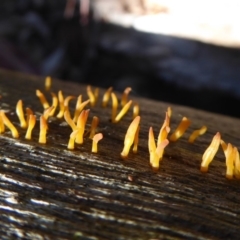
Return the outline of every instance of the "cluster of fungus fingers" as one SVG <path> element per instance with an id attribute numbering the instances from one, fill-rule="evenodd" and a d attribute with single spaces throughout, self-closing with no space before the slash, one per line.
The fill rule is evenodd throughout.
<path id="1" fill-rule="evenodd" d="M 209 146 L 205 151 L 202 157 L 201 168 L 200 167 L 201 172 L 207 172 L 208 170 L 209 165 L 212 161 L 218 150 L 221 140 L 221 136 L 219 132 L 217 132 L 215 136 L 213 138 Z"/>
<path id="2" fill-rule="evenodd" d="M 125 136 L 124 143 L 124 147 L 121 153 L 121 157 L 124 159 L 126 159 L 127 158 L 131 147 L 135 140 L 136 145 L 138 142 L 138 138 L 137 140 L 135 136 L 137 133 L 137 139 L 138 137 L 138 130 L 140 122 L 140 116 L 137 116 L 131 123 L 128 128 Z M 137 147 L 138 146 L 134 146 L 135 150 L 136 152 Z"/>
<path id="3" fill-rule="evenodd" d="M 95 104 L 97 103 L 98 96 L 99 94 L 99 90 L 100 89 L 96 88 L 93 94 L 90 84 L 89 86 L 88 84 L 87 89 L 87 94 L 89 98 L 90 102 L 90 104 L 92 107 L 96 105 Z"/>

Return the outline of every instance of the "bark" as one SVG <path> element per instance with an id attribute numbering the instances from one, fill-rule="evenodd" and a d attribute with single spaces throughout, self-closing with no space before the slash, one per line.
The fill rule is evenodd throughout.
<path id="1" fill-rule="evenodd" d="M 74 151 L 67 150 L 67 145 L 71 129 L 63 121 L 52 118 L 49 124 L 48 136 L 46 145 L 38 144 L 39 126 L 39 117 L 43 109 L 35 93 L 36 89 L 44 90 L 44 78 L 0 70 L 0 80 L 1 109 L 9 110 L 7 115 L 17 127 L 20 132 L 20 139 L 13 139 L 8 130 L 0 136 L 0 233 L 3 239 L 75 239 L 210 239 L 236 239 L 239 235 L 240 206 L 239 202 L 240 182 L 236 180 L 228 181 L 225 177 L 225 158 L 220 148 L 207 174 L 203 174 L 199 171 L 202 155 L 216 132 L 220 131 L 224 140 L 238 146 L 240 122 L 236 119 L 175 105 L 138 98 L 133 96 L 129 97 L 139 103 L 141 119 L 139 149 L 137 154 L 130 153 L 128 160 L 123 160 L 119 157 L 123 147 L 124 136 L 132 118 L 132 112 L 128 114 L 123 120 L 116 124 L 110 123 L 111 111 L 111 104 L 106 108 L 101 107 L 100 98 L 97 106 L 91 108 L 87 129 L 89 129 L 93 116 L 98 116 L 100 120 L 98 131 L 103 133 L 104 138 L 99 143 L 99 151 L 96 155 L 91 153 L 91 140 L 86 138 L 83 145 L 77 145 Z M 164 157 L 158 172 L 153 172 L 149 166 L 149 157 L 147 141 L 149 126 L 153 127 L 156 138 L 164 119 L 165 112 L 168 106 L 172 107 L 171 129 L 174 130 L 184 115 L 193 121 L 185 135 L 175 143 L 171 143 L 166 149 Z M 38 116 L 37 126 L 33 133 L 33 139 L 29 141 L 24 139 L 25 131 L 20 129 L 18 120 L 15 114 L 15 106 L 19 99 L 23 99 L 24 107 L 30 107 Z M 54 78 L 52 92 L 63 90 L 64 96 L 84 94 L 82 99 L 86 100 L 86 86 L 63 82 Z M 208 130 L 206 134 L 198 138 L 194 144 L 189 144 L 187 140 L 192 131 L 202 126 L 207 124 Z M 71 113 L 73 113 L 75 101 L 71 102 Z M 45 92 L 49 102 L 51 99 L 50 92 Z M 100 90 L 101 98 L 104 90 Z"/>

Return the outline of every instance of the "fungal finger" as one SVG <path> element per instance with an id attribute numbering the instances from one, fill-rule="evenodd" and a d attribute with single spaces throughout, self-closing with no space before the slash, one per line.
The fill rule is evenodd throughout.
<path id="1" fill-rule="evenodd" d="M 170 119 L 172 115 L 172 111 L 171 107 L 169 107 L 167 108 L 167 112 L 169 119 Z"/>
<path id="2" fill-rule="evenodd" d="M 73 132 L 77 127 L 72 119 L 71 119 L 69 111 L 65 111 L 64 114 L 64 118 L 65 120 L 71 128 Z"/>
<path id="3" fill-rule="evenodd" d="M 111 94 L 112 104 L 112 119 L 111 117 L 113 123 L 115 120 L 116 114 L 117 116 L 118 101 L 115 93 L 112 92 Z"/>
<path id="4" fill-rule="evenodd" d="M 29 122 L 30 116 L 30 115 L 34 115 L 33 111 L 29 108 L 26 108 L 27 120 L 26 120 L 28 125 Z"/>
<path id="5" fill-rule="evenodd" d="M 46 121 L 47 121 L 50 116 L 51 113 L 54 108 L 54 106 L 52 106 L 48 108 L 44 111 L 43 115 Z"/>
<path id="6" fill-rule="evenodd" d="M 160 136 L 160 141 L 157 142 L 157 151 L 160 161 L 162 158 L 164 153 L 164 149 L 168 144 L 169 142 L 167 138 L 167 135 L 169 131 L 169 127 L 165 126 L 162 130 L 162 135 L 165 135 L 161 137 Z M 167 143 L 167 145 L 163 145 L 165 144 Z M 163 146 L 165 147 L 162 147 Z"/>
<path id="7" fill-rule="evenodd" d="M 94 135 L 92 145 L 92 151 L 93 153 L 97 153 L 98 151 L 98 143 L 103 137 L 102 133 L 97 133 L 99 134 Z"/>
<path id="8" fill-rule="evenodd" d="M 212 161 L 218 150 L 220 144 L 221 138 L 221 136 L 219 132 L 218 131 L 214 137 L 213 137 L 212 141 L 209 146 L 205 151 L 202 158 L 201 169 L 200 167 L 201 172 L 206 172 L 208 171 L 208 167 L 209 165 Z"/>
<path id="9" fill-rule="evenodd" d="M 225 156 L 226 158 L 226 155 L 228 146 L 221 138 L 221 141 L 220 142 Z"/>
<path id="10" fill-rule="evenodd" d="M 75 143 L 82 144 L 83 142 L 83 137 L 85 129 L 85 127 L 89 113 L 90 110 L 89 109 L 87 110 L 83 110 L 80 115 L 77 122 L 77 128 L 79 128 L 80 129 L 77 136 L 75 141 L 77 142 Z"/>
<path id="11" fill-rule="evenodd" d="M 167 138 L 169 131 L 170 133 L 169 122 L 169 116 L 167 112 L 166 111 L 165 119 L 163 124 L 161 128 L 158 136 L 157 145 L 158 145 Z"/>
<path id="12" fill-rule="evenodd" d="M 0 134 L 4 132 L 5 130 L 5 128 L 3 120 L 1 114 L 0 117 Z"/>
<path id="13" fill-rule="evenodd" d="M 91 100 L 87 100 L 83 102 L 80 102 L 81 97 L 79 97 L 79 98 L 78 102 L 79 101 L 76 106 L 75 112 L 73 120 L 75 122 L 77 122 L 77 120 L 81 112 L 84 108 L 90 101 Z"/>
<path id="14" fill-rule="evenodd" d="M 189 126 L 191 122 L 185 117 L 183 117 L 182 120 L 179 125 L 175 131 L 170 137 L 170 141 L 174 141 L 173 142 L 178 140 L 185 132 Z"/>
<path id="15" fill-rule="evenodd" d="M 236 149 L 233 148 L 232 144 L 229 143 L 226 151 L 226 168 L 227 166 L 226 173 L 226 177 L 227 179 L 231 179 L 233 178 L 234 168 L 234 161 L 236 154 Z"/>
<path id="16" fill-rule="evenodd" d="M 107 106 L 109 99 L 110 99 L 111 93 L 113 89 L 111 86 L 110 89 L 109 87 L 105 93 L 104 93 L 102 101 L 102 106 L 105 107 Z"/>
<path id="17" fill-rule="evenodd" d="M 156 150 L 156 145 L 154 136 L 153 129 L 151 126 L 149 129 L 148 144 L 149 153 L 157 151 Z"/>
<path id="18" fill-rule="evenodd" d="M 137 116 L 138 116 L 140 111 L 139 104 L 135 103 L 133 107 L 133 119 Z"/>
<path id="19" fill-rule="evenodd" d="M 234 146 L 235 151 L 234 166 L 234 176 L 238 179 L 240 179 L 240 163 L 239 152 L 237 148 L 235 147 Z"/>
<path id="20" fill-rule="evenodd" d="M 27 128 L 27 122 L 26 122 L 23 110 L 23 104 L 22 100 L 20 100 L 17 102 L 16 109 L 16 113 L 19 119 L 21 128 L 25 128 L 23 129 Z"/>
<path id="21" fill-rule="evenodd" d="M 9 127 L 10 132 L 11 131 L 13 138 L 19 138 L 19 134 L 16 128 L 11 122 L 5 114 L 5 112 L 1 110 L 0 113 L 0 117 L 1 117 L 4 124 L 8 129 Z"/>
<path id="22" fill-rule="evenodd" d="M 88 85 L 87 88 L 87 94 L 89 98 L 90 101 L 90 105 L 93 106 L 94 106 L 96 101 L 95 97 L 93 93 L 90 85 Z"/>
<path id="23" fill-rule="evenodd" d="M 138 148 L 139 136 L 140 126 L 138 126 L 137 130 L 134 137 L 134 142 L 133 151 L 136 155 Z"/>
<path id="24" fill-rule="evenodd" d="M 91 125 L 90 134 L 89 138 L 92 139 L 94 137 L 96 130 L 97 127 L 99 122 L 99 118 L 95 116 L 94 115 Z"/>
<path id="25" fill-rule="evenodd" d="M 162 156 L 164 151 L 164 149 L 169 143 L 168 139 L 166 139 L 158 145 L 156 150 L 155 151 L 150 153 L 150 164 L 153 170 L 157 170 L 159 169 L 160 161 L 162 160 Z"/>
<path id="26" fill-rule="evenodd" d="M 57 117 L 58 118 L 60 119 L 61 118 L 64 116 L 64 109 L 65 111 L 64 103 L 64 99 L 61 89 L 58 93 L 58 95 L 59 109 L 60 109 L 58 114 Z"/>
<path id="27" fill-rule="evenodd" d="M 132 100 L 131 100 L 126 104 L 124 105 L 122 109 L 119 113 L 115 118 L 114 122 L 116 123 L 119 122 L 128 111 L 131 106 L 132 102 Z"/>
<path id="28" fill-rule="evenodd" d="M 39 139 L 39 143 L 44 144 L 46 144 L 46 136 L 48 127 L 47 122 L 43 115 L 40 117 L 40 128 Z"/>
<path id="29" fill-rule="evenodd" d="M 195 139 L 201 135 L 205 134 L 207 130 L 207 127 L 206 126 L 202 126 L 200 129 L 193 131 L 193 132 L 190 136 L 188 142 L 190 143 L 194 143 Z"/>
<path id="30" fill-rule="evenodd" d="M 69 104 L 70 100 L 77 98 L 74 96 L 67 96 L 64 101 L 64 111 L 69 111 Z"/>
<path id="31" fill-rule="evenodd" d="M 126 105 L 127 104 L 128 96 L 130 92 L 132 89 L 129 87 L 128 87 L 124 90 L 121 101 L 121 105 L 122 107 Z"/>
<path id="32" fill-rule="evenodd" d="M 54 116 L 54 114 L 57 108 L 58 104 L 58 99 L 55 93 L 52 92 L 51 94 L 52 96 L 52 106 L 53 108 L 50 114 L 50 116 Z"/>
<path id="33" fill-rule="evenodd" d="M 44 109 L 51 107 L 50 106 L 46 99 L 44 95 L 41 91 L 37 89 L 36 91 L 36 95 L 40 100 L 41 104 L 42 104 Z"/>
<path id="34" fill-rule="evenodd" d="M 73 150 L 75 147 L 75 140 L 77 135 L 79 131 L 79 129 L 77 129 L 73 131 L 70 135 L 70 136 L 67 148 Z"/>
<path id="35" fill-rule="evenodd" d="M 95 88 L 94 92 L 95 104 L 97 103 L 99 95 L 99 88 Z"/>
<path id="36" fill-rule="evenodd" d="M 32 136 L 32 131 L 36 123 L 36 116 L 31 114 L 29 117 L 27 132 L 26 131 L 25 139 L 31 140 Z"/>
<path id="37" fill-rule="evenodd" d="M 52 81 L 51 77 L 49 76 L 48 75 L 45 79 L 45 87 L 46 91 L 49 91 L 51 87 Z"/>
<path id="38" fill-rule="evenodd" d="M 121 156 L 124 160 L 125 159 L 127 158 L 131 147 L 134 141 L 135 135 L 137 131 L 140 121 L 140 116 L 137 116 L 131 123 L 129 126 L 125 136 L 124 143 L 124 147 L 122 153 L 121 151 Z"/>

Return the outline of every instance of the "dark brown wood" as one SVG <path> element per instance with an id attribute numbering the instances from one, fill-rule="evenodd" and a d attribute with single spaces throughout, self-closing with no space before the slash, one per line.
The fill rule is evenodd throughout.
<path id="1" fill-rule="evenodd" d="M 90 108 L 90 119 L 95 115 L 101 119 L 98 131 L 103 133 L 104 137 L 99 144 L 99 153 L 91 154 L 91 141 L 88 139 L 74 151 L 67 150 L 67 145 L 71 129 L 61 121 L 53 118 L 50 124 L 47 145 L 38 144 L 38 127 L 34 131 L 32 141 L 24 140 L 25 131 L 18 128 L 21 134 L 19 139 L 13 139 L 9 131 L 0 136 L 0 234 L 3 239 L 14 239 L 18 238 L 33 239 L 106 239 L 237 239 L 239 235 L 240 191 L 240 181 L 234 180 L 230 181 L 225 179 L 225 161 L 221 148 L 213 161 L 207 174 L 203 174 L 199 171 L 202 154 L 216 132 L 220 131 L 223 139 L 239 147 L 239 138 L 240 120 L 179 106 L 172 105 L 173 115 L 171 122 L 171 127 L 173 131 L 183 116 L 190 118 L 192 122 L 191 127 L 183 137 L 175 143 L 171 143 L 167 148 L 159 171 L 155 174 L 149 166 L 149 155 L 147 145 L 148 129 L 152 125 L 156 137 L 164 119 L 164 115 L 169 104 L 145 99 L 131 97 L 140 104 L 141 116 L 141 124 L 139 150 L 137 154 L 130 153 L 129 158 L 125 161 L 120 158 L 124 136 L 132 118 L 130 112 L 119 124 L 114 124 L 109 121 L 111 114 L 111 107 L 102 108 L 99 102 L 97 107 Z M 19 124 L 15 114 L 15 107 L 18 100 L 22 99 L 25 107 L 31 107 L 39 116 L 42 111 L 41 105 L 35 94 L 36 89 L 44 90 L 44 78 L 32 76 L 0 70 L 0 81 L 1 109 L 10 111 L 7 115 L 17 126 Z M 63 82 L 54 79 L 52 91 L 62 90 L 65 96 L 83 94 L 86 100 L 86 86 Z M 187 139 L 192 130 L 199 128 L 206 123 L 209 132 L 202 136 L 193 144 L 188 144 Z M 51 100 L 50 92 L 45 95 Z M 71 108 L 73 112 L 74 103 Z"/>

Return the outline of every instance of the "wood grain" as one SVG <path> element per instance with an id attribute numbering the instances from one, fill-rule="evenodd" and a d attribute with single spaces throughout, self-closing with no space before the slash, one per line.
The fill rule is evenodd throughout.
<path id="1" fill-rule="evenodd" d="M 178 141 L 167 146 L 159 172 L 153 172 L 149 166 L 149 155 L 147 145 L 148 129 L 152 125 L 156 137 L 163 121 L 165 112 L 169 104 L 130 96 L 133 100 L 139 102 L 141 114 L 141 123 L 139 149 L 137 154 L 131 153 L 126 161 L 120 158 L 124 136 L 132 118 L 132 113 L 128 114 L 120 123 L 114 124 L 109 121 L 111 114 L 111 105 L 104 109 L 99 105 L 90 109 L 90 120 L 95 115 L 99 117 L 100 122 L 98 131 L 103 133 L 104 137 L 99 144 L 99 153 L 91 154 L 91 140 L 86 139 L 83 145 L 77 146 L 76 150 L 70 151 L 66 148 L 71 130 L 63 121 L 52 118 L 50 125 L 47 145 L 38 144 L 38 136 L 39 122 L 33 133 L 33 140 L 29 141 L 24 139 L 25 131 L 18 126 L 20 133 L 20 139 L 13 139 L 9 131 L 0 136 L 0 233 L 3 239 L 187 239 L 237 239 L 239 235 L 240 194 L 240 182 L 236 180 L 229 181 L 225 179 L 225 161 L 221 148 L 213 161 L 207 174 L 203 174 L 199 171 L 202 154 L 216 132 L 220 131 L 223 139 L 239 147 L 239 138 L 240 120 L 171 104 L 173 115 L 170 129 L 174 130 L 183 116 L 190 118 L 192 123 L 186 134 Z M 41 105 L 35 94 L 36 89 L 44 90 L 44 78 L 0 70 L 0 83 L 1 109 L 10 110 L 7 114 L 15 125 L 19 125 L 15 112 L 15 107 L 18 100 L 22 99 L 25 107 L 30 107 L 36 112 L 38 117 L 42 111 Z M 63 90 L 64 96 L 83 94 L 86 100 L 86 86 L 64 82 L 54 79 L 52 91 Z M 192 131 L 205 124 L 208 126 L 208 132 L 202 136 L 193 144 L 189 144 L 187 140 Z M 51 100 L 50 92 L 45 95 Z M 71 106 L 73 112 L 75 101 Z"/>

